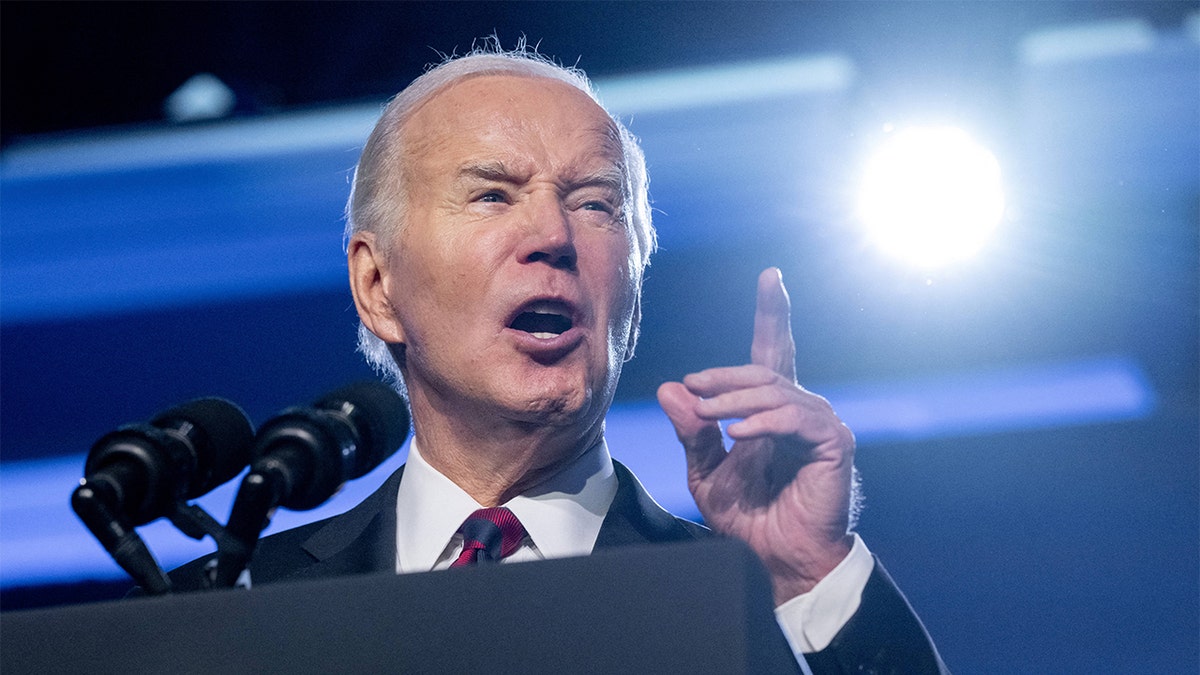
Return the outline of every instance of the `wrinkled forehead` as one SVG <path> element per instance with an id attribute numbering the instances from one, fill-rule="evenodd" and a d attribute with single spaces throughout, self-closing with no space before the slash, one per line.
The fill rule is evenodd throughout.
<path id="1" fill-rule="evenodd" d="M 593 171 L 606 166 L 624 168 L 624 154 L 620 133 L 615 122 L 588 94 L 567 83 L 551 78 L 517 74 L 482 74 L 457 79 L 433 93 L 403 121 L 400 131 L 407 160 L 423 163 L 447 164 L 473 152 L 485 154 L 502 150 L 514 155 L 503 159 L 515 166 L 526 160 L 553 160 L 594 165 L 578 169 Z"/>

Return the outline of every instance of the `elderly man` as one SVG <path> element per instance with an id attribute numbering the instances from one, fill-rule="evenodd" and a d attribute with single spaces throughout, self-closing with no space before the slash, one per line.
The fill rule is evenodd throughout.
<path id="1" fill-rule="evenodd" d="M 624 362 L 632 357 L 638 332 L 642 275 L 654 245 L 642 152 L 629 132 L 600 106 L 583 74 L 522 53 L 478 53 L 446 62 L 418 79 L 389 104 L 361 155 L 348 210 L 347 246 L 351 285 L 361 323 L 360 345 L 369 360 L 407 389 L 415 434 L 408 463 L 371 497 L 344 515 L 266 538 L 250 566 L 255 583 L 375 570 L 426 571 L 472 562 L 490 532 L 504 543 L 492 556 L 512 561 L 590 554 L 595 548 L 631 543 L 686 540 L 709 535 L 708 529 L 670 516 L 655 505 L 628 470 L 610 459 L 603 426 Z M 816 671 L 865 668 L 891 672 L 938 672 L 942 665 L 917 619 L 856 535 L 849 533 L 854 440 L 826 401 L 796 384 L 787 295 L 777 269 L 760 275 L 750 365 L 709 369 L 663 385 L 657 395 L 687 455 L 689 486 L 709 528 L 747 542 L 770 572 L 780 624 L 797 652 L 807 652 Z M 726 431 L 736 442 L 726 451 L 718 422 L 739 417 Z"/>

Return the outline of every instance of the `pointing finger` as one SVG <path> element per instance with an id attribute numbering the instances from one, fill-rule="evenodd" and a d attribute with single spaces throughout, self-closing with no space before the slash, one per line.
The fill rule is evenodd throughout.
<path id="1" fill-rule="evenodd" d="M 761 273 L 758 280 L 757 297 L 753 340 L 751 348 L 751 363 L 764 366 L 795 382 L 795 347 L 790 324 L 790 303 L 779 268 L 769 268 Z"/>

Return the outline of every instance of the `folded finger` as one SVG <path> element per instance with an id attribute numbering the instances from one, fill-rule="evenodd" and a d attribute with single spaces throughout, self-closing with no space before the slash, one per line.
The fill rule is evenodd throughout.
<path id="1" fill-rule="evenodd" d="M 801 405 L 799 390 L 790 391 L 775 384 L 747 389 L 739 389 L 701 400 L 696 404 L 695 411 L 697 416 L 709 420 L 722 420 L 736 418 L 745 418 L 766 411 L 789 405 Z"/>
<path id="2" fill-rule="evenodd" d="M 776 372 L 762 365 L 751 364 L 740 366 L 713 368 L 687 375 L 683 380 L 683 384 L 696 396 L 711 397 L 737 390 L 791 382 L 784 379 Z"/>

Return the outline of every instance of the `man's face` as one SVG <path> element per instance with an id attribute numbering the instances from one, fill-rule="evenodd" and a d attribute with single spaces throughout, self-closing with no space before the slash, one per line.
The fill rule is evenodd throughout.
<path id="1" fill-rule="evenodd" d="M 583 93 L 555 80 L 512 76 L 485 76 L 458 81 L 423 104 L 403 128 L 408 201 L 403 228 L 390 246 L 384 285 L 405 345 L 405 376 L 415 408 L 427 405 L 465 415 L 491 415 L 540 425 L 593 427 L 601 421 L 613 394 L 638 313 L 640 274 L 633 236 L 618 214 L 622 206 L 622 151 L 608 116 Z"/>

